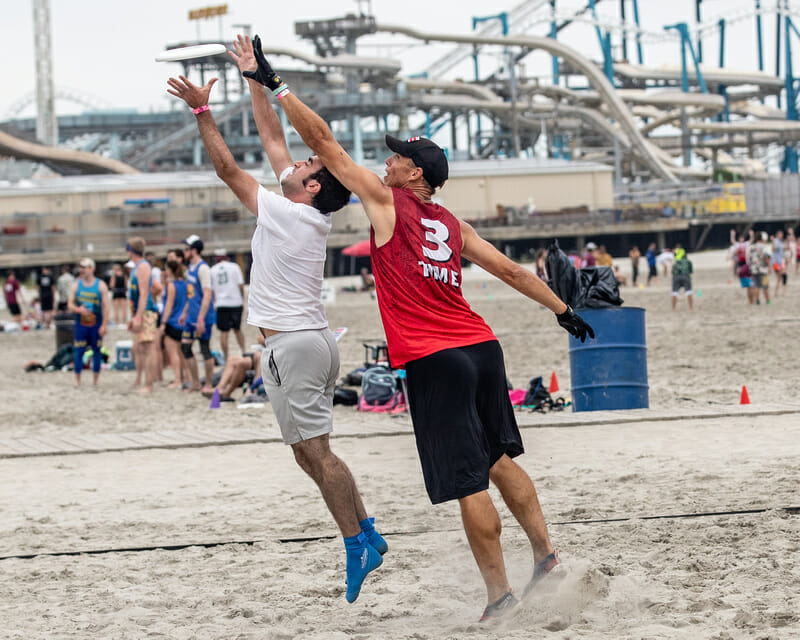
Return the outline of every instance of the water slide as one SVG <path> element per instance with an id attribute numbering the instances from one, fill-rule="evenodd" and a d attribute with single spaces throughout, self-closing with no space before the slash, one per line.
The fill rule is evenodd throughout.
<path id="1" fill-rule="evenodd" d="M 55 168 L 73 172 L 78 172 L 88 174 L 124 174 L 139 173 L 135 168 L 120 161 L 108 158 L 91 152 L 53 147 L 25 141 L 0 130 L 0 155 L 5 155 L 42 162 Z"/>
<path id="2" fill-rule="evenodd" d="M 444 34 L 425 32 L 403 26 L 379 24 L 376 31 L 399 34 L 426 42 L 448 42 L 477 45 L 516 46 L 532 50 L 541 49 L 561 58 L 583 73 L 588 81 L 601 96 L 611 116 L 619 125 L 631 143 L 632 150 L 643 163 L 647 165 L 654 174 L 669 182 L 679 182 L 673 166 L 663 160 L 655 150 L 653 145 L 642 135 L 629 109 L 613 86 L 596 65 L 577 51 L 554 39 L 527 35 L 513 35 L 505 37 L 492 37 Z"/>

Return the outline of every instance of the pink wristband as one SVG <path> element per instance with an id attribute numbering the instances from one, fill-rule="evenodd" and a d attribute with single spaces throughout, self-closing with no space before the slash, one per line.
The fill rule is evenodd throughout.
<path id="1" fill-rule="evenodd" d="M 199 114 L 210 110 L 210 108 L 208 104 L 201 106 L 193 109 L 192 111 L 194 115 L 199 115 Z"/>

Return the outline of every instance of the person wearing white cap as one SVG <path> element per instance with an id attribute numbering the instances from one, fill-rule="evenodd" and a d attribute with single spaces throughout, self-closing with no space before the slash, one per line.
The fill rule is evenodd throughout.
<path id="1" fill-rule="evenodd" d="M 266 340 L 261 363 L 262 377 L 285 443 L 291 447 L 298 465 L 313 479 L 344 538 L 346 554 L 346 601 L 354 602 L 368 573 L 380 566 L 388 545 L 369 518 L 349 467 L 331 451 L 329 435 L 333 426 L 333 393 L 339 371 L 339 352 L 325 316 L 322 293 L 327 238 L 332 225 L 332 213 L 347 205 L 351 194 L 316 157 L 293 163 L 277 114 L 269 103 L 257 72 L 256 51 L 262 54 L 260 44 L 240 35 L 231 54 L 249 83 L 254 117 L 268 160 L 279 180 L 282 196 L 267 190 L 237 165 L 216 125 L 207 101 L 216 78 L 200 88 L 183 77 L 168 79 L 169 93 L 185 101 L 197 117 L 198 130 L 217 174 L 257 219 L 251 245 L 253 259 L 248 302 L 248 323 L 257 327 Z"/>
<path id="2" fill-rule="evenodd" d="M 241 321 L 243 310 L 244 278 L 241 269 L 237 263 L 230 261 L 224 247 L 214 251 L 217 262 L 210 269 L 212 291 L 214 304 L 217 312 L 217 328 L 220 333 L 220 343 L 226 362 L 229 354 L 229 331 L 233 331 L 242 354 L 245 352 L 244 334 L 241 328 Z"/>

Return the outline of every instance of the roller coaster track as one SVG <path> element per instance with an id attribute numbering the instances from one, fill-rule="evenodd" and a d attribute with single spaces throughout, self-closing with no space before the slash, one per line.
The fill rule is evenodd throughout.
<path id="1" fill-rule="evenodd" d="M 135 168 L 120 161 L 108 158 L 91 152 L 53 147 L 25 141 L 0 130 L 0 155 L 8 155 L 23 159 L 39 161 L 53 167 L 57 170 L 75 171 L 90 174 L 124 174 L 139 173 Z"/>
<path id="2" fill-rule="evenodd" d="M 502 37 L 491 37 L 444 34 L 425 32 L 403 26 L 382 24 L 377 26 L 377 31 L 398 34 L 427 42 L 450 42 L 481 45 L 515 46 L 533 50 L 540 49 L 565 60 L 584 74 L 588 81 L 601 96 L 612 117 L 619 125 L 630 141 L 633 152 L 647 165 L 654 174 L 669 182 L 679 182 L 673 167 L 669 166 L 654 150 L 654 146 L 642 135 L 630 111 L 613 86 L 596 65 L 574 49 L 554 39 L 535 36 L 517 35 Z"/>

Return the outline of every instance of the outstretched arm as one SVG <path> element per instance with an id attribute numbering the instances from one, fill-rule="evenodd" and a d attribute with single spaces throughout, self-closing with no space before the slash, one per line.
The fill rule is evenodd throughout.
<path id="1" fill-rule="evenodd" d="M 245 75 L 249 86 L 254 117 L 261 141 L 275 175 L 279 178 L 284 169 L 292 165 L 291 158 L 279 117 L 267 98 L 263 85 L 250 75 Z M 229 55 L 238 65 L 240 72 L 256 73 L 258 68 L 257 62 L 254 53 L 254 46 L 260 48 L 260 39 L 256 36 L 255 42 L 251 43 L 249 36 L 244 36 L 239 35 L 233 44 L 235 52 L 229 50 Z"/>
<path id="2" fill-rule="evenodd" d="M 196 86 L 183 76 L 179 76 L 179 79 L 169 78 L 168 82 L 169 88 L 167 92 L 185 101 L 194 111 L 205 106 L 205 110 L 196 113 L 198 128 L 206 150 L 217 174 L 251 212 L 257 215 L 257 203 L 258 183 L 251 175 L 241 169 L 236 163 L 219 130 L 208 107 L 208 100 L 211 89 L 217 79 L 213 78 L 203 87 Z"/>
<path id="3" fill-rule="evenodd" d="M 365 209 L 375 233 L 376 243 L 379 247 L 391 238 L 394 228 L 395 216 L 392 191 L 372 172 L 356 164 L 335 139 L 330 129 L 323 119 L 315 113 L 294 95 L 272 68 L 267 60 L 256 52 L 259 81 L 276 95 L 289 120 L 308 147 L 319 157 L 326 168 L 346 187 L 358 196 Z"/>
<path id="4" fill-rule="evenodd" d="M 555 313 L 560 326 L 583 342 L 587 336 L 594 338 L 594 330 L 565 303 L 536 275 L 511 260 L 488 242 L 480 237 L 469 224 L 460 221 L 463 244 L 461 255 L 482 268 L 531 299 L 546 307 Z"/>

